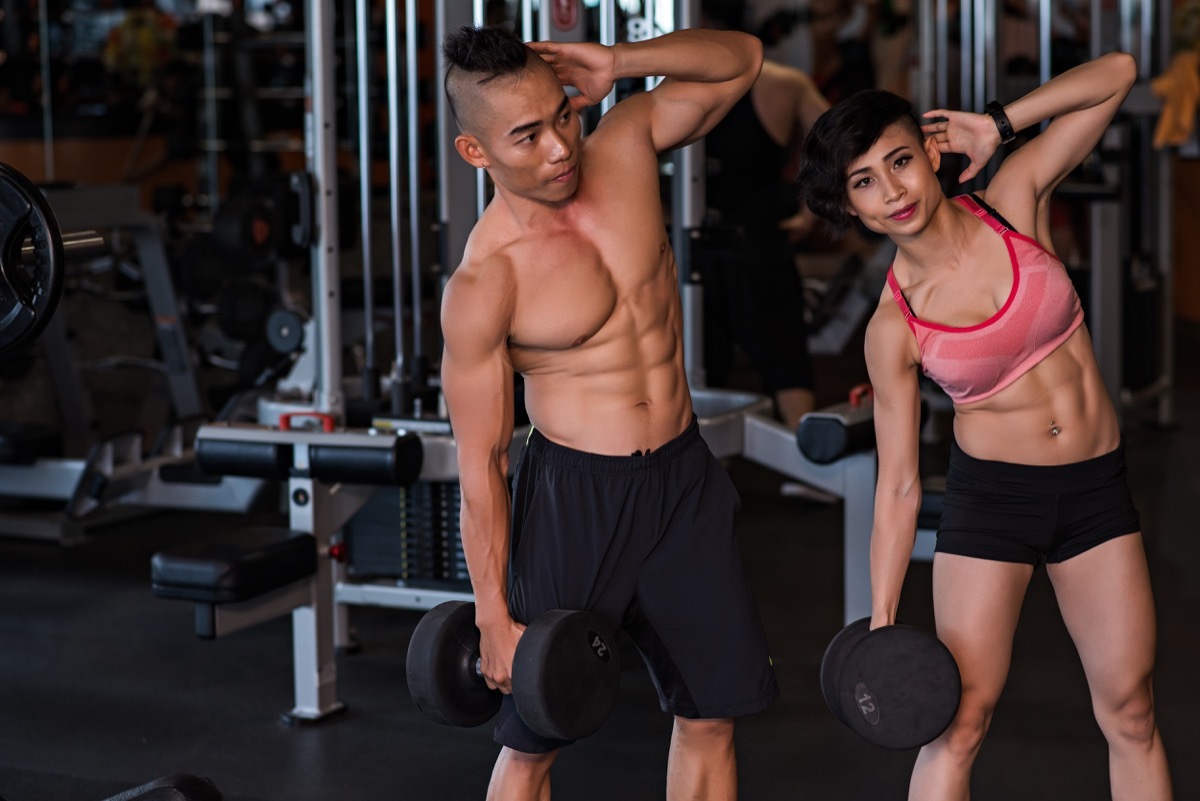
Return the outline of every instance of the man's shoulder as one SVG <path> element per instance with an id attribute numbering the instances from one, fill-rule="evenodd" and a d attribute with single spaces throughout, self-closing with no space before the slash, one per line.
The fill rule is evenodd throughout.
<path id="1" fill-rule="evenodd" d="M 584 146 L 593 150 L 609 148 L 626 149 L 639 143 L 644 144 L 652 150 L 651 127 L 652 104 L 654 99 L 653 92 L 642 92 L 635 93 L 617 103 L 600 118 L 594 130 L 583 139 Z"/>

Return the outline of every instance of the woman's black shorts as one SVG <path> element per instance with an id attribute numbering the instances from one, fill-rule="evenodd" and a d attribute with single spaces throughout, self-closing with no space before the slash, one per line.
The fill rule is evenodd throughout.
<path id="1" fill-rule="evenodd" d="M 994 560 L 1035 564 L 1042 560 L 1051 563 L 1064 561 L 1113 538 L 1140 531 L 1140 520 L 1126 481 L 1126 463 L 1123 442 L 1113 452 L 1069 465 L 1027 465 L 977 459 L 963 452 L 955 442 L 952 446 L 941 524 L 938 531 L 936 550 L 940 552 Z"/>

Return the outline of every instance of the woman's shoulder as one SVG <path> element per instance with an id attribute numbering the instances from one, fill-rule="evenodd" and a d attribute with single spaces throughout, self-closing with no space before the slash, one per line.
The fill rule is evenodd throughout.
<path id="1" fill-rule="evenodd" d="M 1008 227 L 1018 232 L 1030 235 L 1035 230 L 1038 199 L 1033 182 L 1016 170 L 1005 171 L 1003 164 L 988 186 L 970 193 L 981 201 L 984 208 L 999 215 Z"/>

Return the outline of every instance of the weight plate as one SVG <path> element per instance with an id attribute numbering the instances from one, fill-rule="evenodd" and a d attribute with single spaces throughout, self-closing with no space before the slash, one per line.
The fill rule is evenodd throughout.
<path id="1" fill-rule="evenodd" d="M 61 233 L 50 206 L 38 188 L 20 173 L 6 164 L 0 163 L 0 355 L 34 338 L 44 329 L 61 298 L 64 283 L 65 265 Z M 32 254 L 27 256 L 22 252 L 27 242 L 32 246 Z"/>
<path id="2" fill-rule="evenodd" d="M 908 749 L 920 747 L 937 738 L 949 725 L 956 714 L 961 697 L 961 679 L 955 660 L 943 643 L 930 633 L 913 626 L 898 624 L 877 629 L 863 636 L 846 655 L 838 683 L 838 692 L 844 723 L 869 742 L 889 749 Z"/>
<path id="3" fill-rule="evenodd" d="M 846 723 L 842 715 L 838 688 L 838 684 L 847 654 L 869 632 L 870 618 L 866 617 L 853 622 L 845 627 L 831 640 L 824 653 L 820 666 L 820 680 L 822 693 L 829 709 L 840 722 Z"/>
<path id="4" fill-rule="evenodd" d="M 407 681 L 412 698 L 418 709 L 437 722 L 447 725 L 470 727 L 478 726 L 495 716 L 501 704 L 501 693 L 489 689 L 474 669 L 479 655 L 480 633 L 474 623 L 475 607 L 473 603 L 451 601 L 439 605 L 428 612 L 417 625 L 409 645 L 406 663 Z"/>
<path id="5" fill-rule="evenodd" d="M 603 620 L 592 612 L 554 610 L 542 614 L 528 626 L 518 642 L 513 667 L 513 695 L 519 715 L 532 730 L 546 737 L 563 740 L 578 740 L 597 731 L 610 714 L 619 692 L 620 662 L 615 635 Z"/>

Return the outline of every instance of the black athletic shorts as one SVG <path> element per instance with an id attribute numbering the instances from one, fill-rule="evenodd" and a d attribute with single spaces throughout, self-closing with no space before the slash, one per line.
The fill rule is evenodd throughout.
<path id="1" fill-rule="evenodd" d="M 777 233 L 756 236 L 751 234 L 733 235 L 723 240 L 704 239 L 696 245 L 694 262 L 702 278 L 704 305 L 704 350 L 706 378 L 711 386 L 726 386 L 733 370 L 735 349 L 740 349 L 761 378 L 764 393 L 771 395 L 785 389 L 812 389 L 815 383 L 812 363 L 807 344 L 808 333 L 804 317 L 805 304 L 802 283 L 786 238 Z"/>
<path id="2" fill-rule="evenodd" d="M 648 455 L 623 457 L 588 454 L 552 443 L 534 430 L 517 465 L 514 485 L 508 604 L 514 619 L 525 624 L 551 608 L 592 610 L 630 636 L 647 664 L 665 712 L 687 718 L 704 719 L 743 716 L 764 709 L 777 694 L 774 672 L 756 606 L 744 574 L 732 521 L 741 502 L 731 481 L 708 449 L 695 421 L 679 436 Z M 494 734 L 497 743 L 525 753 L 546 753 L 569 743 L 540 737 L 527 727 L 516 712 L 511 696 L 505 696 Z"/>
<path id="3" fill-rule="evenodd" d="M 941 524 L 938 530 L 936 551 L 1001 561 L 1035 564 L 1042 560 L 1051 563 L 1061 562 L 1086 551 L 1110 539 L 1140 531 L 1140 518 L 1126 481 L 1126 463 L 1123 442 L 1112 452 L 1073 464 L 1046 466 L 1017 464 L 977 459 L 963 452 L 956 442 L 952 445 Z"/>

